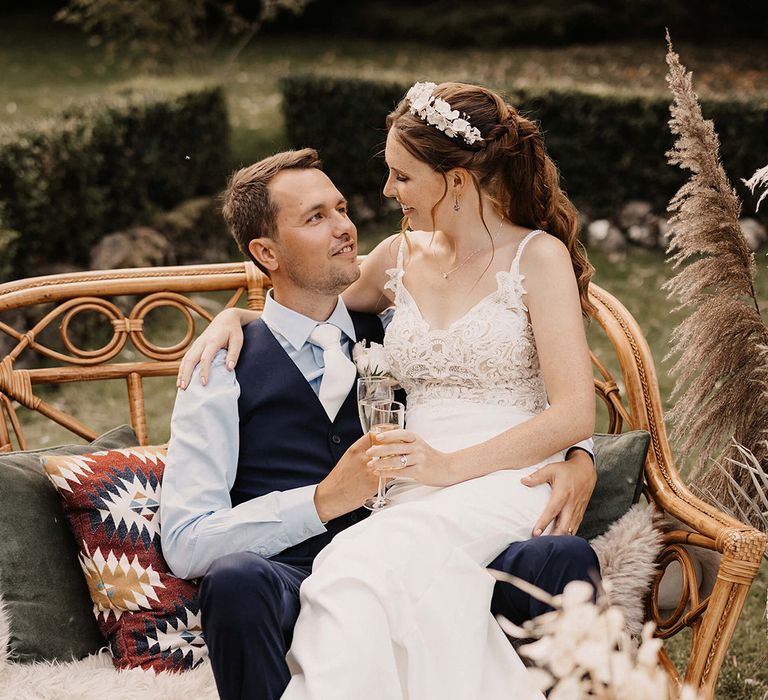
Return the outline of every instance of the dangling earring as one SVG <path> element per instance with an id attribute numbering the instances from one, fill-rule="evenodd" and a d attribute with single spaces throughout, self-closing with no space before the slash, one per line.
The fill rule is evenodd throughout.
<path id="1" fill-rule="evenodd" d="M 455 198 L 454 206 L 453 207 L 454 211 L 459 211 L 460 209 L 460 205 L 458 195 L 456 195 Z"/>

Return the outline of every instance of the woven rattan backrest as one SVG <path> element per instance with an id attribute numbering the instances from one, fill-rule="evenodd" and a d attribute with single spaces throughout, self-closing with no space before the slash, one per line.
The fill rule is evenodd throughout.
<path id="1" fill-rule="evenodd" d="M 11 282 L 0 287 L 0 450 L 12 449 L 12 433 L 19 448 L 28 449 L 15 404 L 31 409 L 85 439 L 93 439 L 97 433 L 74 415 L 40 396 L 37 387 L 45 385 L 118 379 L 126 380 L 131 421 L 142 444 L 146 444 L 148 435 L 142 383 L 143 378 L 175 374 L 181 357 L 202 326 L 221 308 L 237 304 L 245 294 L 249 308 L 259 309 L 263 306 L 265 278 L 251 262 L 226 264 L 71 273 Z M 183 337 L 171 345 L 162 346 L 152 342 L 145 333 L 147 317 L 161 309 L 183 316 Z M 82 349 L 74 330 L 85 312 L 90 312 L 91 330 L 104 341 L 100 348 Z M 225 299 L 214 302 L 208 297 L 217 292 Z"/>
<path id="2" fill-rule="evenodd" d="M 12 433 L 19 448 L 27 447 L 23 428 L 14 404 L 19 404 L 42 415 L 87 440 L 96 436 L 96 431 L 71 412 L 56 406 L 35 390 L 43 385 L 125 379 L 131 420 L 143 445 L 148 437 L 142 379 L 176 373 L 179 360 L 193 339 L 219 309 L 242 303 L 243 294 L 249 308 L 261 309 L 268 281 L 251 262 L 242 263 L 70 273 L 0 284 L 0 450 L 13 449 Z M 619 393 L 619 385 L 597 356 L 592 355 L 596 370 L 596 392 L 607 407 L 610 433 L 648 423 L 637 406 L 632 383 L 626 404 Z M 160 309 L 170 309 L 183 316 L 183 337 L 168 345 L 155 344 L 146 336 L 147 318 Z M 593 297 L 601 311 L 599 320 L 610 336 L 620 332 L 608 309 L 618 309 L 629 316 L 617 302 L 593 284 Z M 103 341 L 100 347 L 83 349 L 76 328 L 84 313 L 91 312 L 91 328 Z M 616 347 L 621 363 L 635 361 L 619 343 Z M 230 292 L 214 300 L 205 297 L 215 292 Z M 653 382 L 653 365 L 648 363 Z"/>

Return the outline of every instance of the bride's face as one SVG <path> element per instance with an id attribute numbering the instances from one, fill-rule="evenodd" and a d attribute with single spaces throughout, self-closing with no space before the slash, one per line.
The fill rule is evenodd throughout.
<path id="1" fill-rule="evenodd" d="M 390 130 L 386 141 L 385 158 L 389 172 L 383 191 L 384 195 L 397 200 L 412 229 L 430 231 L 444 228 L 440 221 L 446 222 L 452 208 L 450 193 L 446 193 L 446 188 L 444 176 L 433 169 L 429 164 L 419 160 L 409 153 L 394 134 L 394 130 Z"/>

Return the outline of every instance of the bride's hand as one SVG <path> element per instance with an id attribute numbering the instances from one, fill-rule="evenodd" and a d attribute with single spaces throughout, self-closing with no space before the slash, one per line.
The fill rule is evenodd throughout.
<path id="1" fill-rule="evenodd" d="M 227 348 L 226 368 L 232 372 L 235 366 L 243 344 L 243 332 L 241 326 L 254 320 L 261 315 L 256 312 L 235 308 L 229 308 L 219 313 L 200 336 L 191 345 L 183 357 L 177 375 L 177 387 L 185 390 L 188 385 L 195 367 L 200 363 L 200 378 L 202 384 L 206 386 L 212 360 L 219 349 Z"/>
<path id="2" fill-rule="evenodd" d="M 409 430 L 398 429 L 375 435 L 375 441 L 367 451 L 369 458 L 368 467 L 375 473 L 385 476 L 410 477 L 428 486 L 448 486 L 457 483 L 450 454 L 438 451 L 432 447 L 417 434 Z"/>

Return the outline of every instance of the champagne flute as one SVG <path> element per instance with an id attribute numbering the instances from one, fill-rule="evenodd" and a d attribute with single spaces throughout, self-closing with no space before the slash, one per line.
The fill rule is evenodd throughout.
<path id="1" fill-rule="evenodd" d="M 362 377 L 357 379 L 357 391 L 358 413 L 362 429 L 364 433 L 369 431 L 371 424 L 371 406 L 374 402 L 381 401 L 392 401 L 394 398 L 394 392 L 391 379 L 387 377 L 382 377 Z"/>
<path id="2" fill-rule="evenodd" d="M 371 404 L 370 423 L 371 442 L 376 442 L 376 436 L 389 431 L 399 429 L 404 427 L 405 406 L 401 403 L 396 401 L 378 401 Z M 388 505 L 390 501 L 384 495 L 384 476 L 380 473 L 378 481 L 377 495 L 367 500 L 363 504 L 368 510 L 377 511 Z"/>

